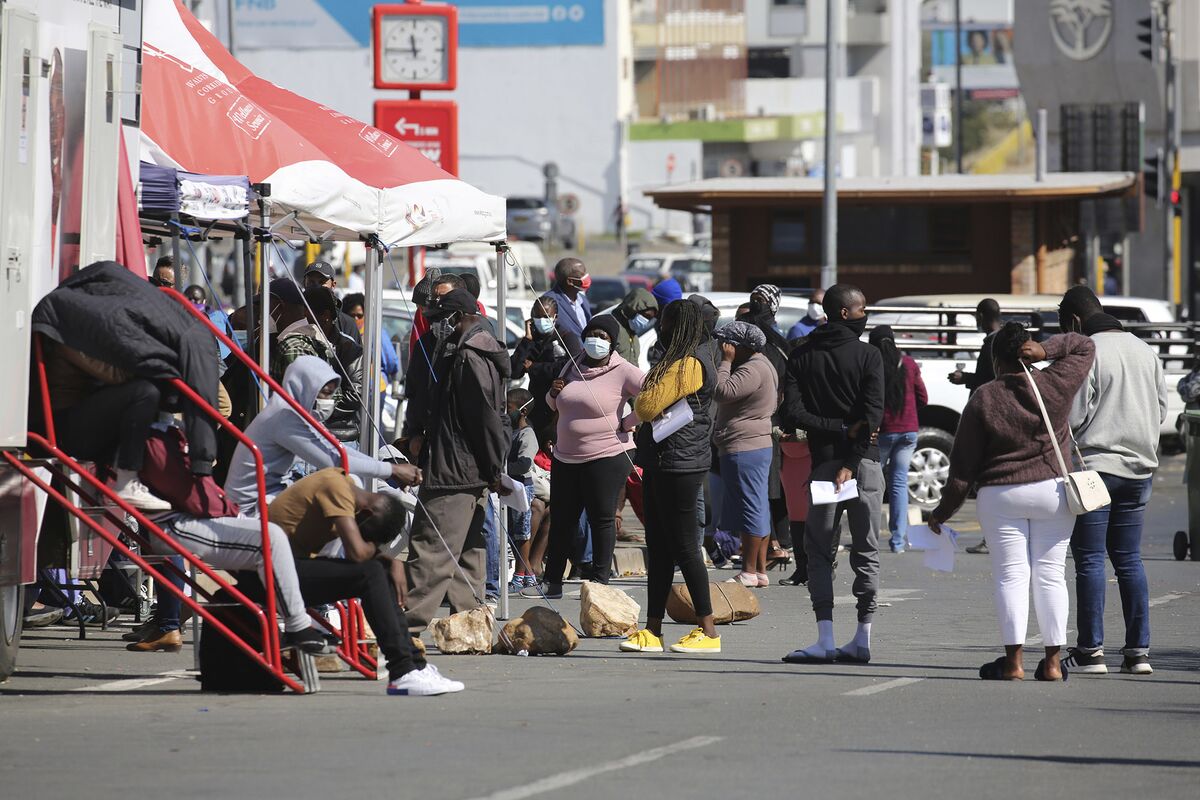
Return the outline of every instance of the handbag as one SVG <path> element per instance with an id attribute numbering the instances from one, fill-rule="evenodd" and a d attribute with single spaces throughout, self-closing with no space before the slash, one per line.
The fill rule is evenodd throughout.
<path id="1" fill-rule="evenodd" d="M 1099 473 L 1091 470 L 1069 472 L 1061 450 L 1046 407 L 1029 367 L 1022 362 L 1022 366 L 1029 381 L 1040 410 L 1063 477 L 1068 507 L 1072 514 L 1079 515 L 1101 508 L 1111 503 L 1111 497 Z M 1072 434 L 1072 439 L 1082 464 L 1083 460 Z"/>

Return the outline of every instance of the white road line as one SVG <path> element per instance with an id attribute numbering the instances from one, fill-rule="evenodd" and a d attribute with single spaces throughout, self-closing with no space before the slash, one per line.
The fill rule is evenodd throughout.
<path id="1" fill-rule="evenodd" d="M 1150 599 L 1148 602 L 1149 607 L 1154 607 L 1168 603 L 1174 600 L 1187 596 L 1179 593 L 1172 593 L 1155 598 Z"/>
<path id="2" fill-rule="evenodd" d="M 181 670 L 159 673 L 158 677 L 120 680 L 91 686 L 79 687 L 71 690 L 77 692 L 124 692 L 169 682 L 187 676 L 188 672 Z"/>
<path id="3" fill-rule="evenodd" d="M 860 688 L 843 693 L 843 696 L 864 696 L 871 695 L 892 689 L 910 685 L 923 680 L 923 678 L 917 678 L 908 677 L 896 679 L 882 683 Z"/>
<path id="4" fill-rule="evenodd" d="M 581 782 L 599 774 L 620 770 L 655 761 L 679 752 L 708 746 L 721 741 L 723 737 L 715 736 L 699 736 L 669 745 L 652 749 L 617 760 L 593 766 L 561 773 L 520 786 L 506 789 L 474 800 L 517 800 L 561 789 Z"/>

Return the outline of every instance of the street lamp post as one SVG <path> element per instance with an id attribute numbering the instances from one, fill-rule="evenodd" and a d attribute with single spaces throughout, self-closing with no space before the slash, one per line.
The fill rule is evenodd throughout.
<path id="1" fill-rule="evenodd" d="M 836 59 L 837 33 L 836 18 L 840 0 L 826 0 L 826 21 L 824 146 L 825 152 L 823 209 L 823 255 L 820 276 L 820 288 L 827 288 L 837 282 L 837 188 L 836 184 L 837 160 Z"/>

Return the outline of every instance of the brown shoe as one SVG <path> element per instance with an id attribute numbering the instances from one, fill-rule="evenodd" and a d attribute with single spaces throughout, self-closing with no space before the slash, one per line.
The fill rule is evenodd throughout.
<path id="1" fill-rule="evenodd" d="M 132 652 L 152 652 L 161 651 L 174 653 L 182 650 L 183 640 L 179 630 L 165 631 L 153 631 L 148 637 L 139 642 L 128 644 L 125 649 Z"/>

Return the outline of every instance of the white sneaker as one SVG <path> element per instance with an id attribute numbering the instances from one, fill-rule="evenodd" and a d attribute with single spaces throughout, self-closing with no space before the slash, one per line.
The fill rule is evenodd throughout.
<path id="1" fill-rule="evenodd" d="M 399 678 L 388 683 L 387 691 L 388 695 L 417 696 L 432 696 L 463 691 L 466 687 L 463 683 L 446 678 L 430 663 L 425 668 L 407 673 Z"/>
<path id="2" fill-rule="evenodd" d="M 172 508 L 171 504 L 155 495 L 139 480 L 135 478 L 126 483 L 118 492 L 119 497 L 134 508 L 144 511 L 166 511 Z"/>

